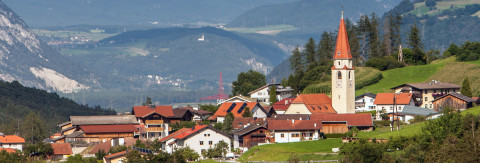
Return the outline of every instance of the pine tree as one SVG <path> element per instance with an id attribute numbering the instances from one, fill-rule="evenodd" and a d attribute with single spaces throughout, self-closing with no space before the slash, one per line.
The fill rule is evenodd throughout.
<path id="1" fill-rule="evenodd" d="M 229 133 L 233 128 L 233 121 L 235 118 L 232 112 L 231 112 L 227 113 L 227 114 L 223 122 L 222 127 L 222 131 L 226 133 Z"/>
<path id="2" fill-rule="evenodd" d="M 357 24 L 358 24 L 358 29 L 357 27 L 359 38 L 360 36 L 361 49 L 360 47 L 361 51 L 360 55 L 364 58 L 368 57 L 367 56 L 368 50 L 367 52 L 368 42 L 368 34 L 370 23 L 370 19 L 369 21 L 368 15 L 362 15 L 359 20 Z"/>
<path id="3" fill-rule="evenodd" d="M 272 86 L 271 86 L 269 94 L 270 95 L 269 99 L 270 103 L 270 105 L 272 105 L 278 101 L 276 96 L 277 96 L 276 92 L 277 92 L 276 90 L 276 86 L 274 85 Z"/>
<path id="4" fill-rule="evenodd" d="M 363 65 L 364 60 L 362 56 L 361 58 L 360 52 L 360 48 L 359 37 L 357 33 L 357 27 L 348 19 L 347 18 L 345 23 L 350 47 L 352 57 L 354 62 L 354 66 L 359 66 Z"/>
<path id="5" fill-rule="evenodd" d="M 39 115 L 32 111 L 25 117 L 21 127 L 22 131 L 20 134 L 26 141 L 32 144 L 34 144 L 40 142 L 47 136 L 47 132 L 44 121 L 43 122 L 41 118 Z"/>
<path id="6" fill-rule="evenodd" d="M 292 70 L 293 70 L 295 74 L 297 74 L 304 71 L 303 69 L 303 65 L 302 56 L 300 52 L 298 45 L 292 52 L 292 54 L 289 60 L 290 60 L 290 66 Z"/>
<path id="7" fill-rule="evenodd" d="M 413 64 L 425 64 L 426 62 L 426 58 L 425 54 L 423 50 L 423 44 L 421 41 L 421 37 L 419 29 L 418 30 L 417 25 L 416 22 L 413 26 L 412 24 L 410 31 L 408 35 L 407 45 L 411 48 L 414 54 L 413 53 L 413 58 L 411 58 Z"/>
<path id="8" fill-rule="evenodd" d="M 392 44 L 393 42 L 393 36 L 392 38 L 393 33 L 393 29 L 391 25 L 392 25 L 393 17 L 390 13 L 385 20 L 384 18 L 383 27 L 383 29 L 384 33 L 382 39 L 382 53 L 386 55 L 386 56 L 390 56 L 392 54 L 393 50 Z"/>
<path id="9" fill-rule="evenodd" d="M 392 50 L 394 54 L 396 52 L 400 49 L 398 49 L 402 42 L 401 37 L 400 29 L 402 18 L 402 16 L 401 15 L 397 13 L 395 17 L 392 19 L 390 27 L 393 28 L 392 35 Z"/>
<path id="10" fill-rule="evenodd" d="M 335 48 L 334 46 L 334 38 L 333 34 L 328 32 L 324 31 L 321 36 L 317 49 L 317 53 L 318 65 L 324 65 L 329 64 L 327 63 L 331 61 Z"/>
<path id="11" fill-rule="evenodd" d="M 468 77 L 464 79 L 462 83 L 461 94 L 466 96 L 468 97 L 472 97 L 472 93 L 470 85 L 468 78 Z"/>
<path id="12" fill-rule="evenodd" d="M 245 107 L 243 113 L 242 112 L 242 117 L 253 117 L 252 113 L 249 107 Z"/>
<path id="13" fill-rule="evenodd" d="M 378 27 L 379 23 L 378 22 L 378 18 L 375 13 L 372 13 L 370 23 L 368 27 L 368 38 L 369 58 L 376 58 L 384 56 L 381 53 L 381 44 L 380 40 Z"/>
<path id="14" fill-rule="evenodd" d="M 305 56 L 304 58 L 306 59 L 305 62 L 307 70 L 307 71 L 315 67 L 316 63 L 315 54 L 316 56 L 316 45 L 315 41 L 311 36 L 308 41 L 304 46 L 305 49 L 304 50 L 303 55 Z"/>

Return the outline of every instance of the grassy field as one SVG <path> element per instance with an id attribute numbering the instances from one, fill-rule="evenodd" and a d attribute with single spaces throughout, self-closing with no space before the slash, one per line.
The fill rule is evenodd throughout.
<path id="1" fill-rule="evenodd" d="M 295 30 L 296 29 L 294 26 L 290 25 L 271 25 L 269 26 L 262 27 L 248 28 L 225 28 L 225 30 L 230 31 L 238 32 L 243 33 L 254 33 L 267 34 L 274 35 L 280 32 L 285 31 Z"/>
<path id="2" fill-rule="evenodd" d="M 414 10 L 410 11 L 405 14 L 409 14 L 411 13 L 416 15 L 417 16 L 430 15 L 430 16 L 438 14 L 446 10 L 452 10 L 461 8 L 465 8 L 465 6 L 480 3 L 480 0 L 453 0 L 455 1 L 449 0 L 443 0 L 445 1 L 440 1 L 436 2 L 436 9 L 432 10 L 429 9 L 425 4 L 425 2 L 415 3 L 414 6 Z M 471 16 L 475 16 L 475 13 L 474 15 Z"/>
<path id="3" fill-rule="evenodd" d="M 337 159 L 340 157 L 335 154 L 328 155 L 328 153 L 332 153 L 332 148 L 341 147 L 341 140 L 338 138 L 331 139 L 328 139 L 316 141 L 310 141 L 291 143 L 283 143 L 269 144 L 260 146 L 256 146 L 250 149 L 240 157 L 239 161 L 287 161 L 294 153 L 301 160 L 326 160 Z"/>
<path id="4" fill-rule="evenodd" d="M 89 40 L 93 40 L 97 41 L 115 35 L 115 34 L 98 33 L 94 33 L 77 31 L 53 31 L 37 29 L 32 29 L 33 32 L 37 35 L 41 36 L 54 37 L 67 38 L 76 36 L 79 37 L 83 37 Z"/>
<path id="5" fill-rule="evenodd" d="M 431 76 L 429 77 L 427 81 L 433 80 L 437 80 L 442 82 L 446 82 L 455 83 L 459 85 L 462 85 L 463 80 L 467 77 L 469 78 L 470 84 L 471 89 L 474 96 L 480 95 L 480 84 L 473 84 L 475 83 L 479 83 L 480 81 L 480 65 L 476 64 L 467 63 L 461 62 L 452 62 L 454 63 L 449 63 L 447 64 L 441 69 Z"/>

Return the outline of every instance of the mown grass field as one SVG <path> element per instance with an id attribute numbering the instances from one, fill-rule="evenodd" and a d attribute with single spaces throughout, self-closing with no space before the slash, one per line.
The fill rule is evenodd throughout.
<path id="1" fill-rule="evenodd" d="M 286 161 L 294 154 L 301 160 L 334 160 L 339 158 L 339 156 L 335 154 L 327 154 L 332 152 L 332 148 L 340 147 L 342 143 L 339 138 L 333 138 L 331 139 L 327 139 L 315 141 L 310 141 L 291 143 L 278 143 L 252 147 L 251 149 L 250 149 L 239 158 L 240 161 Z"/>

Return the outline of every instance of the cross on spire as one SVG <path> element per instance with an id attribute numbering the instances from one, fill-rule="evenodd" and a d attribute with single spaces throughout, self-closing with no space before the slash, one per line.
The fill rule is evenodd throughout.
<path id="1" fill-rule="evenodd" d="M 343 4 L 342 6 L 341 9 L 342 7 L 341 14 L 341 19 L 343 19 Z"/>

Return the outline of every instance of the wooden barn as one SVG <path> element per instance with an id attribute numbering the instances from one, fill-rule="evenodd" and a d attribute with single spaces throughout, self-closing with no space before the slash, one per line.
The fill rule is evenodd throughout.
<path id="1" fill-rule="evenodd" d="M 455 92 L 441 96 L 433 101 L 434 109 L 434 110 L 438 112 L 442 111 L 444 107 L 449 106 L 453 107 L 453 109 L 458 110 L 464 110 L 474 106 L 473 105 L 473 103 L 476 101 L 471 98 Z"/>
<path id="2" fill-rule="evenodd" d="M 374 126 L 373 124 L 372 117 L 370 113 L 358 113 L 356 114 L 312 114 L 310 117 L 311 120 L 317 120 L 322 121 L 322 128 L 321 132 L 326 133 L 324 134 L 337 133 L 344 133 L 348 132 L 351 128 L 355 127 L 359 129 L 359 130 L 368 131 L 372 131 Z"/>
<path id="3" fill-rule="evenodd" d="M 234 149 L 239 148 L 243 149 L 245 148 L 247 149 L 262 143 L 267 143 L 267 133 L 269 132 L 266 127 L 257 125 L 255 123 L 244 128 L 238 129 L 233 131 L 234 139 Z"/>

